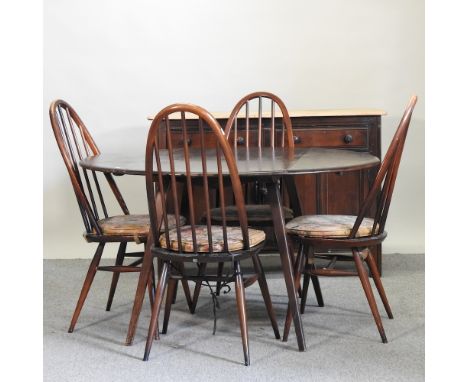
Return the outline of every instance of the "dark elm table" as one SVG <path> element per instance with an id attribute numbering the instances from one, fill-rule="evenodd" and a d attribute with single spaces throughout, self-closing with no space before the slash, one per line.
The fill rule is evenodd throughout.
<path id="1" fill-rule="evenodd" d="M 378 165 L 381 161 L 376 157 L 366 152 L 359 152 L 340 149 L 308 148 L 289 149 L 285 148 L 237 148 L 234 153 L 237 163 L 239 174 L 242 178 L 252 177 L 265 183 L 267 188 L 267 199 L 271 207 L 275 234 L 280 255 L 289 302 L 292 311 L 299 351 L 304 351 L 306 347 L 301 318 L 299 311 L 297 291 L 294 285 L 292 261 L 292 254 L 288 245 L 282 206 L 282 200 L 279 184 L 280 178 L 284 181 L 295 216 L 299 216 L 301 212 L 300 201 L 297 196 L 294 180 L 295 175 L 353 171 L 368 169 Z M 86 158 L 80 162 L 81 166 L 88 169 L 118 175 L 145 175 L 144 148 L 140 152 L 106 153 Z M 134 302 L 126 343 L 131 344 L 133 339 L 139 314 L 141 309 L 153 259 L 147 244 Z M 213 175 L 217 175 L 215 150 L 207 152 L 207 159 L 208 171 L 212 171 Z M 201 158 L 197 158 L 195 151 L 191 161 L 192 176 L 200 175 L 201 165 Z M 175 153 L 175 169 L 180 168 L 182 174 L 185 170 L 185 163 L 182 149 Z M 169 163 L 166 150 L 160 150 L 163 167 L 165 163 L 169 171 Z"/>

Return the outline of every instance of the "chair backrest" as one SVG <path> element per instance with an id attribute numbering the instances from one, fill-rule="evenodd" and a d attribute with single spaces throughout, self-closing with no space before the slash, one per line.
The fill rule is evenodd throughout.
<path id="1" fill-rule="evenodd" d="M 350 234 L 350 238 L 354 238 L 356 235 L 364 217 L 369 213 L 376 200 L 377 202 L 377 207 L 373 215 L 374 221 L 372 232 L 374 235 L 383 233 L 386 222 L 398 171 L 405 142 L 413 111 L 417 101 L 417 96 L 412 96 L 408 104 L 390 145 L 377 173 L 375 180 L 365 200 Z"/>
<path id="2" fill-rule="evenodd" d="M 107 218 L 108 214 L 102 191 L 95 171 L 89 171 L 79 166 L 79 161 L 88 156 L 100 154 L 100 152 L 90 133 L 74 109 L 66 102 L 62 100 L 56 100 L 50 105 L 49 114 L 53 131 L 61 154 L 69 174 L 70 178 L 79 206 L 85 227 L 87 233 L 103 234 L 97 222 L 102 218 Z M 111 174 L 106 173 L 105 177 L 121 208 L 124 214 L 130 214 L 124 200 Z"/>
<path id="3" fill-rule="evenodd" d="M 203 203 L 206 214 L 206 231 L 208 239 L 208 252 L 213 254 L 213 237 L 211 211 L 209 192 L 211 188 L 209 184 L 209 177 L 217 178 L 219 195 L 219 205 L 221 209 L 224 252 L 229 252 L 226 216 L 225 188 L 223 177 L 223 168 L 228 169 L 238 215 L 238 219 L 242 232 L 242 237 L 244 249 L 249 248 L 248 226 L 244 200 L 236 162 L 224 132 L 219 124 L 209 112 L 199 106 L 187 104 L 174 104 L 165 108 L 158 113 L 152 122 L 147 141 L 145 166 L 148 203 L 152 232 L 156 246 L 162 232 L 164 231 L 166 243 L 170 243 L 169 232 L 163 228 L 168 226 L 168 199 L 172 199 L 176 223 L 178 250 L 182 253 L 180 213 L 181 198 L 177 190 L 177 183 L 184 182 L 188 201 L 188 222 L 191 228 L 193 247 L 193 252 L 197 252 L 197 232 L 195 210 Z M 189 112 L 198 119 L 198 133 L 200 137 L 200 147 L 189 148 L 186 117 Z M 194 196 L 195 177 L 202 180 L 203 198 Z M 211 149 L 207 148 L 206 135 L 211 131 L 215 137 L 216 147 Z M 183 148 L 177 148 L 178 136 L 173 130 L 180 132 L 181 128 L 183 136 Z M 159 132 L 160 128 L 165 128 L 165 145 L 159 142 L 160 136 Z M 159 149 L 164 146 L 168 149 Z M 200 185 L 200 181 L 195 184 Z"/>
<path id="4" fill-rule="evenodd" d="M 245 96 L 235 105 L 225 126 L 225 133 L 229 140 L 233 142 L 234 147 L 240 146 L 247 147 L 294 147 L 294 143 L 291 119 L 284 103 L 278 96 L 268 92 L 255 92 Z M 240 130 L 242 123 L 242 134 Z"/>

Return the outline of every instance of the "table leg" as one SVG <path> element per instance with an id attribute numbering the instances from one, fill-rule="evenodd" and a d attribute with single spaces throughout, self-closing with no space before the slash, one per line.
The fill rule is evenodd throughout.
<path id="1" fill-rule="evenodd" d="M 282 207 L 282 199 L 278 183 L 276 179 L 273 179 L 267 183 L 267 197 L 271 207 L 275 234 L 279 251 L 288 295 L 289 305 L 292 311 L 295 329 L 299 350 L 304 351 L 306 347 L 301 318 L 299 311 L 299 307 L 296 289 L 294 283 L 290 251 L 288 244 L 285 227 L 284 218 Z"/>
<path id="2" fill-rule="evenodd" d="M 133 341 L 139 316 L 142 306 L 147 286 L 151 272 L 153 264 L 153 256 L 151 252 L 152 242 L 153 242 L 151 230 L 147 240 L 139 277 L 138 284 L 136 292 L 130 321 L 127 334 L 126 345 L 131 345 Z"/>

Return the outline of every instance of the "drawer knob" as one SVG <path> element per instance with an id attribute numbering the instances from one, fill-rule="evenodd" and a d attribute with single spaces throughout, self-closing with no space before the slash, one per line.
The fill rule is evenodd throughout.
<path id="1" fill-rule="evenodd" d="M 353 140 L 353 139 L 352 135 L 348 134 L 346 135 L 345 135 L 343 139 L 346 144 L 348 144 L 352 142 Z"/>
<path id="2" fill-rule="evenodd" d="M 244 145 L 245 143 L 245 138 L 241 136 L 240 135 L 237 139 L 237 144 L 240 145 Z"/>
<path id="3" fill-rule="evenodd" d="M 192 143 L 192 140 L 189 136 L 185 142 L 186 142 L 189 147 Z M 184 145 L 184 141 L 182 138 L 179 142 L 179 145 Z"/>
<path id="4" fill-rule="evenodd" d="M 302 140 L 301 137 L 297 136 L 293 136 L 293 140 L 295 144 L 297 144 L 301 143 Z"/>

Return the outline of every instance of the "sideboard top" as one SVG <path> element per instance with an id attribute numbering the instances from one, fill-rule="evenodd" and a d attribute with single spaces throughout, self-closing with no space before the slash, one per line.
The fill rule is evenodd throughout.
<path id="1" fill-rule="evenodd" d="M 382 116 L 387 114 L 384 110 L 378 109 L 317 109 L 315 110 L 290 110 L 289 113 L 291 118 L 298 117 L 317 117 L 350 116 Z M 230 114 L 229 112 L 212 112 L 211 114 L 217 119 L 228 119 Z M 196 116 L 186 112 L 186 119 L 193 119 L 197 118 Z M 280 110 L 276 110 L 274 114 L 278 117 L 282 116 Z M 153 120 L 156 115 L 148 116 L 148 120 Z M 265 112 L 264 115 L 266 118 L 270 117 L 269 112 Z M 250 113 L 250 118 L 255 118 L 255 113 Z M 238 118 L 242 118 L 241 113 Z"/>

